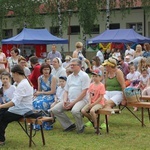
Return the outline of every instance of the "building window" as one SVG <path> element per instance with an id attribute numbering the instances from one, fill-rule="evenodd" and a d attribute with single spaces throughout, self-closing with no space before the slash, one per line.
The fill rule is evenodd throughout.
<path id="1" fill-rule="evenodd" d="M 70 28 L 68 29 L 68 35 L 70 33 L 72 35 L 80 34 L 80 26 L 71 26 L 67 28 Z M 70 30 L 69 30 L 70 29 Z M 70 31 L 70 32 L 69 32 Z"/>
<path id="2" fill-rule="evenodd" d="M 59 34 L 59 27 L 57 26 L 53 27 L 50 27 L 50 33 L 53 35 L 58 36 Z"/>
<path id="3" fill-rule="evenodd" d="M 118 23 L 113 23 L 115 24 L 110 24 L 109 29 L 120 29 L 120 24 Z"/>
<path id="4" fill-rule="evenodd" d="M 13 30 L 11 29 L 4 29 L 3 32 L 3 38 L 9 38 L 13 36 Z"/>
<path id="5" fill-rule="evenodd" d="M 143 30 L 142 26 L 142 22 L 138 22 L 140 23 L 127 23 L 127 29 L 133 29 L 138 33 L 142 35 Z"/>
<path id="6" fill-rule="evenodd" d="M 94 25 L 91 32 L 93 34 L 99 34 L 100 32 L 100 26 L 98 25 Z"/>

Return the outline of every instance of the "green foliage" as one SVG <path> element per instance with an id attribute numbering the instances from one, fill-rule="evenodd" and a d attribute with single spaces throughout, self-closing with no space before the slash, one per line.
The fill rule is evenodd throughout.
<path id="1" fill-rule="evenodd" d="M 83 32 L 88 34 L 90 35 L 94 24 L 96 20 L 99 13 L 99 6 L 97 2 L 97 0 L 78 0 L 78 16 L 79 22 L 82 28 L 83 28 Z"/>
<path id="2" fill-rule="evenodd" d="M 32 28 L 38 26 L 38 25 L 40 26 L 44 25 L 43 18 L 41 15 L 39 15 L 42 11 L 41 7 L 40 9 L 40 4 L 42 4 L 38 1 L 40 0 L 24 0 L 26 1 L 18 0 L 20 1 L 16 0 L 13 0 L 12 7 L 12 11 L 13 11 L 15 16 L 15 20 L 13 22 L 13 27 L 14 25 L 16 26 L 20 26 L 18 27 L 23 28 L 25 26 L 29 27 L 27 28 Z"/>
<path id="3" fill-rule="evenodd" d="M 150 11 L 150 1 L 148 0 L 140 0 L 142 1 L 142 5 L 146 15 L 147 15 L 148 18 Z"/>
<path id="4" fill-rule="evenodd" d="M 98 19 L 98 15 L 102 15 L 105 19 L 106 15 L 106 10 L 107 0 L 0 0 L 0 38 L 2 38 L 2 29 L 4 29 L 7 25 L 7 21 L 6 17 L 9 11 L 12 11 L 14 14 L 14 18 L 11 20 L 13 20 L 12 27 L 15 26 L 19 28 L 23 28 L 25 25 L 29 28 L 41 27 L 45 25 L 44 21 L 45 15 L 41 15 L 44 14 L 48 15 L 48 16 L 51 21 L 51 25 L 49 26 L 59 26 L 60 17 L 58 17 L 59 13 L 58 7 L 58 3 L 60 3 L 61 18 L 62 26 L 62 31 L 65 31 L 67 28 L 70 15 L 69 10 L 71 10 L 72 15 L 76 15 L 78 19 L 79 23 L 82 28 L 83 32 L 82 30 L 83 36 L 84 34 L 88 34 L 90 35 L 92 31 L 93 25 L 97 23 Z M 141 6 L 145 11 L 145 13 L 148 17 L 150 10 L 150 1 L 148 0 L 120 0 L 119 4 L 118 1 L 114 0 L 109 0 L 110 6 L 109 5 L 110 10 L 110 14 L 112 14 L 112 12 L 115 12 L 116 8 L 121 10 L 122 17 L 124 17 L 131 12 L 130 11 L 132 8 L 137 6 L 137 3 L 141 2 Z"/>

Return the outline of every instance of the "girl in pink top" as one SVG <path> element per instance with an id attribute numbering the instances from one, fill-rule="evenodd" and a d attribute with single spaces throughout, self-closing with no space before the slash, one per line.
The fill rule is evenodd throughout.
<path id="1" fill-rule="evenodd" d="M 105 89 L 104 84 L 101 83 L 102 77 L 102 71 L 98 70 L 100 69 L 95 69 L 92 73 L 92 81 L 93 81 L 90 85 L 89 90 L 88 88 L 89 99 L 89 103 L 83 107 L 82 111 L 81 109 L 82 114 L 88 118 L 92 123 L 95 129 L 97 129 L 97 116 L 95 112 L 100 109 L 103 108 L 104 104 L 104 97 L 103 97 L 105 93 Z"/>

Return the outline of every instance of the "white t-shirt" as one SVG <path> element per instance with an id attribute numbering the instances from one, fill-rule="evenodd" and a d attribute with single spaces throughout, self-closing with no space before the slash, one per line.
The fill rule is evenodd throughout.
<path id="1" fill-rule="evenodd" d="M 134 51 L 135 53 L 134 49 L 130 49 L 129 51 L 128 48 L 125 52 L 125 56 L 129 55 L 130 59 L 130 61 L 132 61 L 134 57 L 133 58 L 134 54 Z M 131 57 L 131 55 L 132 55 L 132 56 Z"/>
<path id="2" fill-rule="evenodd" d="M 51 74 L 55 76 L 57 79 L 57 83 L 59 81 L 59 77 L 62 76 L 63 76 L 67 77 L 66 70 L 65 68 L 61 66 L 62 67 L 60 67 L 57 69 L 53 68 Z"/>
<path id="3" fill-rule="evenodd" d="M 104 60 L 104 57 L 102 52 L 99 50 L 96 54 L 96 56 L 98 56 L 101 62 L 101 64 Z"/>
<path id="4" fill-rule="evenodd" d="M 69 92 L 68 93 L 68 99 L 69 101 L 73 101 L 80 95 L 83 90 L 89 88 L 90 83 L 90 79 L 87 73 L 84 72 L 80 70 L 78 74 L 79 75 L 74 75 L 73 73 L 71 74 L 67 77 L 67 81 L 65 87 L 65 91 Z M 88 99 L 87 94 L 83 99 L 83 100 L 88 101 Z"/>
<path id="5" fill-rule="evenodd" d="M 63 95 L 65 91 L 64 86 L 63 88 L 60 86 L 59 85 L 56 91 L 56 96 L 58 100 L 59 101 L 63 101 Z"/>
<path id="6" fill-rule="evenodd" d="M 85 70 L 88 68 L 88 67 L 85 61 L 86 59 L 83 55 L 81 51 L 78 52 L 78 57 L 82 62 L 82 69 Z"/>
<path id="7" fill-rule="evenodd" d="M 25 75 L 28 76 L 32 73 L 31 72 L 29 68 L 27 67 L 25 67 L 24 70 Z"/>
<path id="8" fill-rule="evenodd" d="M 138 80 L 141 74 L 139 73 L 141 72 L 135 71 L 136 72 L 132 73 L 131 72 L 127 74 L 126 79 L 130 80 L 131 81 Z"/>
<path id="9" fill-rule="evenodd" d="M 149 81 L 150 77 L 149 73 L 146 77 L 142 77 L 144 76 L 140 75 L 140 82 L 141 80 L 143 84 L 147 85 Z"/>
<path id="10" fill-rule="evenodd" d="M 13 99 L 11 100 L 14 104 L 14 106 L 9 108 L 8 111 L 16 114 L 23 115 L 27 112 L 33 109 L 32 103 L 33 97 L 33 88 L 29 83 L 27 79 L 23 79 L 17 86 L 16 90 L 15 90 Z"/>
<path id="11" fill-rule="evenodd" d="M 10 99 L 11 101 L 14 95 L 13 94 L 16 89 L 17 88 L 13 85 L 9 85 L 11 86 L 6 90 L 4 91 L 3 96 L 3 101 L 7 103 L 8 101 L 9 103 Z"/>
<path id="12" fill-rule="evenodd" d="M 70 62 L 65 62 L 61 65 L 65 68 L 67 68 L 70 64 Z"/>
<path id="13" fill-rule="evenodd" d="M 18 60 L 19 59 L 15 60 L 11 57 L 8 58 L 8 64 L 11 72 L 11 68 L 12 69 L 14 65 L 18 64 Z"/>

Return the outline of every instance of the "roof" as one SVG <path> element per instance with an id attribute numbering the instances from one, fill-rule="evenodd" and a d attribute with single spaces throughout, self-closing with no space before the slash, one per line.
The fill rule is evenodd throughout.
<path id="1" fill-rule="evenodd" d="M 93 38 L 87 40 L 87 44 L 101 43 L 101 42 L 105 43 L 109 42 L 122 43 L 143 43 L 147 42 L 150 43 L 150 38 L 145 37 L 139 34 L 132 29 L 115 29 L 113 30 L 107 30 L 102 33 L 99 35 Z"/>
<path id="2" fill-rule="evenodd" d="M 67 44 L 68 42 L 68 40 L 66 39 L 59 38 L 49 33 L 50 32 L 46 29 L 34 29 L 24 28 L 22 31 L 22 32 L 15 36 L 8 39 L 4 39 L 0 42 L 3 44 Z"/>

